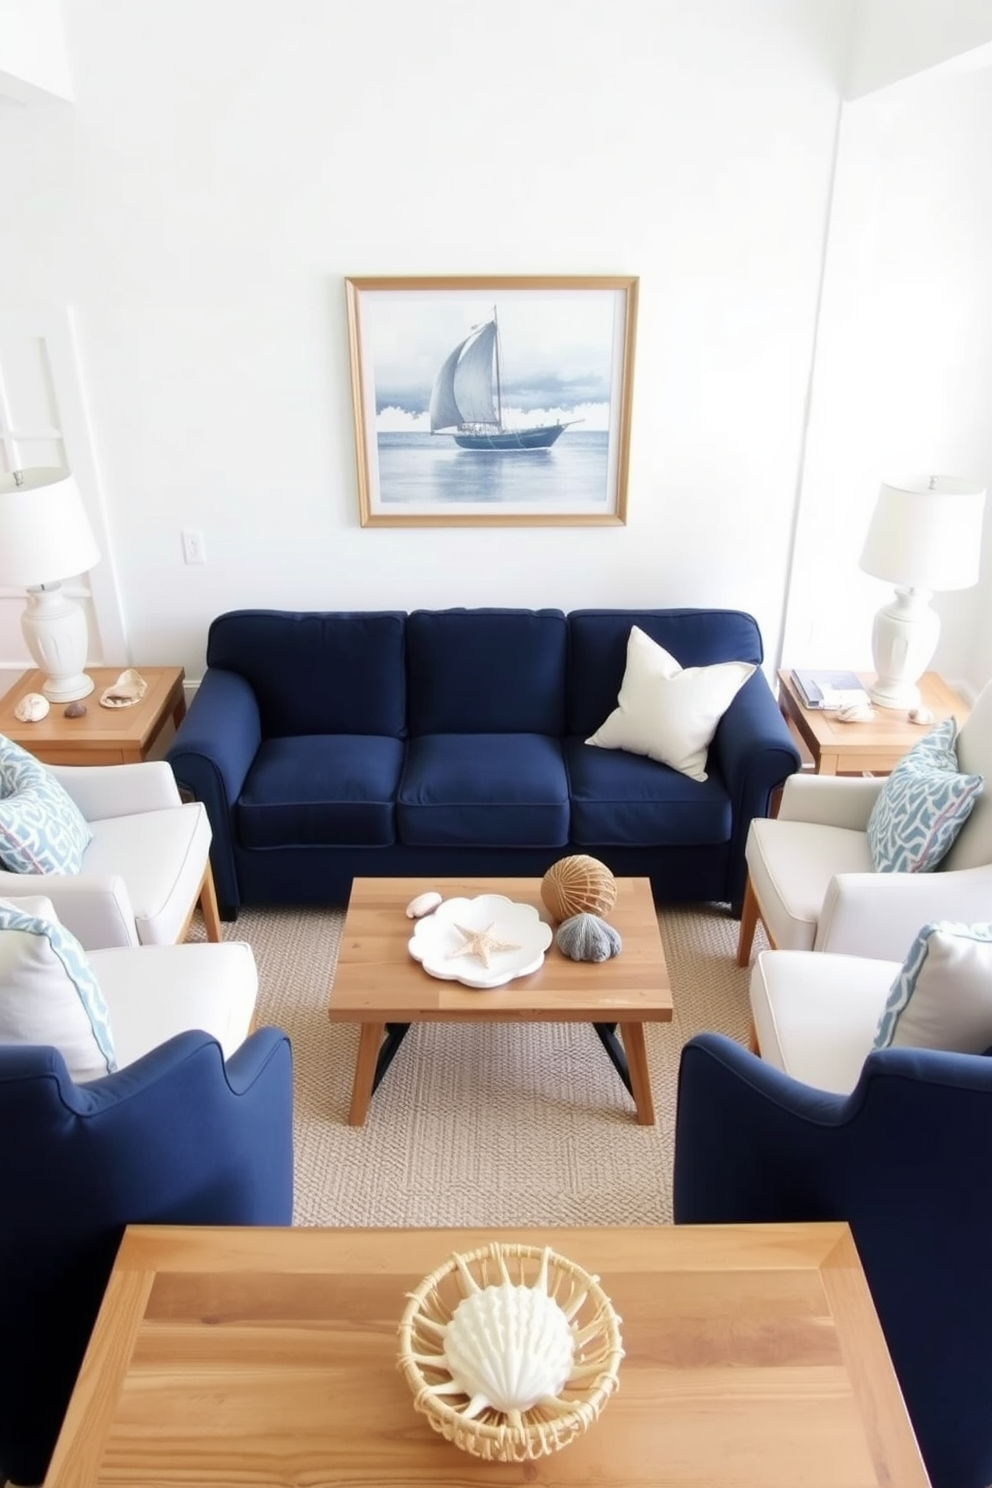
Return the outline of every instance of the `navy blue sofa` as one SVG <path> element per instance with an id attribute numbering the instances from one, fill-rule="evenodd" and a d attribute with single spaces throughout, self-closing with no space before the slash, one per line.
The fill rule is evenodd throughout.
<path id="1" fill-rule="evenodd" d="M 732 610 L 599 610 L 451 609 L 439 611 L 299 612 L 244 610 L 221 614 L 209 627 L 205 674 L 167 755 L 181 788 L 206 805 L 213 833 L 211 860 L 222 916 L 232 920 L 242 904 L 344 904 L 354 876 L 537 875 L 566 853 L 591 853 L 619 875 L 649 875 L 657 901 L 727 901 L 739 915 L 745 880 L 744 846 L 751 818 L 768 813 L 772 793 L 799 765 L 799 756 L 760 667 L 740 690 L 715 731 L 702 784 L 642 756 L 585 745 L 617 704 L 631 626 L 636 624 L 688 668 L 728 660 L 763 661 L 761 635 L 752 616 Z"/>

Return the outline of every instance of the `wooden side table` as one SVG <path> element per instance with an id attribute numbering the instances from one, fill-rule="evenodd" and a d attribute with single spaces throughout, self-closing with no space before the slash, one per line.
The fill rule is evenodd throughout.
<path id="1" fill-rule="evenodd" d="M 182 667 L 138 667 L 148 686 L 143 700 L 127 708 L 111 709 L 99 705 L 100 694 L 117 680 L 122 668 L 87 668 L 87 672 L 94 680 L 95 690 L 82 701 L 88 711 L 80 718 L 65 718 L 63 703 L 53 703 L 47 716 L 34 724 L 16 719 L 14 709 L 26 693 L 42 691 L 45 674 L 39 669 L 24 674 L 0 701 L 0 733 L 17 742 L 44 763 L 64 765 L 102 765 L 141 762 L 158 753 L 185 716 L 184 671 Z"/>
<path id="2" fill-rule="evenodd" d="M 926 728 L 909 723 L 905 712 L 876 707 L 874 720 L 863 723 L 841 723 L 834 711 L 809 709 L 805 707 L 788 670 L 778 670 L 780 710 L 812 757 L 814 773 L 829 775 L 848 773 L 890 774 L 900 758 L 927 732 Z M 926 672 L 920 682 L 921 705 L 934 713 L 934 724 L 953 714 L 960 725 L 970 712 L 969 707 L 936 672 Z M 870 674 L 858 674 L 864 685 L 871 680 Z"/>

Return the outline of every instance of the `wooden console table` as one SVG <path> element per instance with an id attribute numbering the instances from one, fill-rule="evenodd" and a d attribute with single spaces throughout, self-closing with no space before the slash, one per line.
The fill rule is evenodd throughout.
<path id="1" fill-rule="evenodd" d="M 186 714 L 183 667 L 137 667 L 149 686 L 143 700 L 127 708 L 109 709 L 99 705 L 100 694 L 117 680 L 123 667 L 99 667 L 86 669 L 95 682 L 94 691 L 81 701 L 88 711 L 80 718 L 65 718 L 65 703 L 53 703 L 45 718 L 36 723 L 22 722 L 15 717 L 14 708 L 27 693 L 42 692 L 45 675 L 40 669 L 24 673 L 0 701 L 0 732 L 49 765 L 103 765 L 139 762 L 158 755 Z"/>

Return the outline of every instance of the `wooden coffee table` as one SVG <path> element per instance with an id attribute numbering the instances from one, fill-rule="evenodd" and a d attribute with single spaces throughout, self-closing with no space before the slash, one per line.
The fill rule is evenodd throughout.
<path id="1" fill-rule="evenodd" d="M 879 1488 L 926 1488 L 927 1479 L 849 1229 L 834 1224 L 503 1231 L 131 1227 L 124 1237 L 46 1480 L 46 1488 L 283 1488 L 304 1483 L 327 1488 L 503 1488 L 526 1483 L 572 1488 Z M 586 1433 L 555 1454 L 524 1464 L 481 1463 L 432 1432 L 397 1367 L 397 1326 L 409 1292 L 450 1255 L 497 1239 L 549 1246 L 598 1276 L 620 1316 L 624 1349 L 617 1391 Z"/>
<path id="2" fill-rule="evenodd" d="M 516 902 L 531 903 L 547 921 L 538 878 L 462 878 L 432 882 L 403 878 L 356 878 L 353 883 L 330 995 L 329 1019 L 361 1025 L 348 1124 L 363 1125 L 371 1097 L 411 1023 L 423 1021 L 456 1022 L 495 1020 L 593 1023 L 621 1079 L 633 1096 L 638 1123 L 651 1125 L 655 1121 L 642 1024 L 649 1021 L 671 1021 L 673 1009 L 670 986 L 649 879 L 618 878 L 618 899 L 608 918 L 623 938 L 621 954 L 603 963 L 574 962 L 550 945 L 540 971 L 485 992 L 429 976 L 406 948 L 415 924 L 404 915 L 408 902 L 429 887 L 446 898 L 497 892 Z M 615 1034 L 620 1025 L 622 1044 Z"/>

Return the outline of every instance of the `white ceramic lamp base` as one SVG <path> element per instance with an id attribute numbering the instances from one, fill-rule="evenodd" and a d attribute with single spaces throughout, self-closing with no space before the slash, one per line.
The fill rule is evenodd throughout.
<path id="1" fill-rule="evenodd" d="M 873 626 L 872 645 L 876 677 L 866 690 L 874 704 L 889 709 L 910 709 L 918 706 L 920 699 L 918 681 L 926 670 L 935 652 L 940 630 L 940 618 L 930 607 L 931 591 L 919 589 L 897 589 L 894 598 L 877 613 Z"/>
<path id="2" fill-rule="evenodd" d="M 87 657 L 88 635 L 85 613 L 78 603 L 64 594 L 59 584 L 43 588 L 33 588 L 28 591 L 28 603 L 22 617 L 22 634 L 37 665 L 48 674 L 41 691 L 52 702 L 70 702 L 86 696 L 94 689 L 94 682 L 83 670 Z"/>

